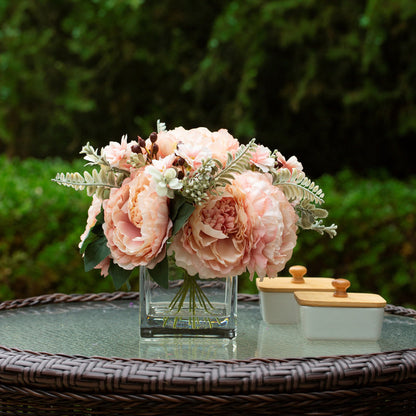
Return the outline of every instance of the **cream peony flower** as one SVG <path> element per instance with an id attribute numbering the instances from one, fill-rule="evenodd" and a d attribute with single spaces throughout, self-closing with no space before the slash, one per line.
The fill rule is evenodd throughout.
<path id="1" fill-rule="evenodd" d="M 172 222 L 169 218 L 168 198 L 158 195 L 152 184 L 151 175 L 145 174 L 143 167 L 130 177 L 125 179 L 120 189 L 113 189 L 104 210 L 105 221 L 103 228 L 113 260 L 118 265 L 129 270 L 141 265 L 152 268 L 165 256 L 165 244 L 170 234 Z"/>

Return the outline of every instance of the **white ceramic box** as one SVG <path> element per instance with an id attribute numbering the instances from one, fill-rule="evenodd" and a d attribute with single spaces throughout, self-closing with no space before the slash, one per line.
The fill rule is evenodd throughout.
<path id="1" fill-rule="evenodd" d="M 332 281 L 336 291 L 328 292 L 295 292 L 295 298 L 300 307 L 300 318 L 302 330 L 306 338 L 313 340 L 347 340 L 376 341 L 380 338 L 386 302 L 382 297 L 376 294 L 360 293 L 347 293 L 346 290 L 350 284 L 348 280 L 342 279 L 336 279 Z"/>
<path id="2" fill-rule="evenodd" d="M 271 324 L 293 324 L 298 322 L 300 317 L 299 306 L 294 297 L 294 291 L 329 291 L 333 293 L 332 278 L 314 277 L 302 277 L 306 274 L 307 270 L 304 266 L 293 266 L 288 270 L 293 277 L 260 278 L 256 279 L 256 284 L 259 291 L 260 299 L 260 309 L 263 320 Z"/>

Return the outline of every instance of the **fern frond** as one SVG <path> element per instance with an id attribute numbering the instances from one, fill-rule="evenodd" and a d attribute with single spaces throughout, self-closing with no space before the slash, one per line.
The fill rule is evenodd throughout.
<path id="1" fill-rule="evenodd" d="M 58 173 L 53 181 L 61 185 L 74 188 L 76 190 L 82 190 L 86 189 L 88 195 L 91 196 L 97 192 L 97 196 L 101 197 L 105 196 L 105 189 L 120 187 L 121 183 L 124 178 L 124 175 L 117 175 L 110 169 L 101 169 L 99 172 L 94 168 L 91 175 L 88 171 L 85 171 L 83 175 L 77 172 L 71 173 Z"/>
<path id="2" fill-rule="evenodd" d="M 254 138 L 246 145 L 241 145 L 234 157 L 231 153 L 227 153 L 227 161 L 225 167 L 217 172 L 212 179 L 213 187 L 221 187 L 230 184 L 236 173 L 242 173 L 247 170 L 250 165 L 249 160 L 250 162 L 251 155 L 256 146 Z"/>
<path id="3" fill-rule="evenodd" d="M 324 194 L 320 187 L 304 175 L 304 172 L 293 169 L 291 173 L 286 167 L 272 172 L 273 176 L 273 184 L 280 187 L 289 201 L 301 200 L 305 199 L 314 203 L 321 204 L 324 202 Z"/>

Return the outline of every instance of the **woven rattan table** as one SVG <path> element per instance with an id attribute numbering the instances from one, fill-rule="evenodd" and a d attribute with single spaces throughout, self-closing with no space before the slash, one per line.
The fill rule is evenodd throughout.
<path id="1" fill-rule="evenodd" d="M 73 295 L 54 294 L 0 303 L 0 415 L 103 415 L 220 414 L 346 415 L 416 415 L 416 323 L 416 311 L 390 305 L 385 308 L 390 333 L 375 344 L 356 344 L 355 349 L 338 343 L 329 346 L 325 357 L 323 345 L 293 342 L 289 332 L 281 331 L 282 345 L 274 328 L 270 328 L 259 320 L 258 296 L 252 295 L 239 295 L 239 333 L 235 341 L 213 341 L 212 345 L 197 341 L 168 345 L 163 341 L 137 342 L 138 333 L 131 329 L 124 330 L 123 322 L 98 324 L 97 314 L 110 317 L 116 314 L 138 314 L 138 292 L 107 294 Z M 71 316 L 79 311 L 92 318 L 83 331 L 90 334 L 89 342 L 78 343 L 77 329 L 71 323 Z M 16 327 L 22 314 L 28 316 L 33 324 L 22 331 L 18 339 L 13 337 L 20 332 Z M 254 316 L 252 328 L 245 328 L 244 317 Z M 399 325 L 410 336 L 404 341 L 400 332 L 394 332 Z M 102 345 L 101 339 L 109 335 L 114 345 Z M 48 323 L 52 319 L 56 328 L 48 334 Z M 90 328 L 105 325 L 96 333 Z M 117 352 L 113 357 L 106 349 Z M 285 337 L 288 345 L 285 351 Z"/>

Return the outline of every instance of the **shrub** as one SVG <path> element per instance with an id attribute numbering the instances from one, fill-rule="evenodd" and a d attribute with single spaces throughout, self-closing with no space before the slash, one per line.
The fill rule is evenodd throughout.
<path id="1" fill-rule="evenodd" d="M 348 171 L 343 171 L 334 176 L 327 175 L 320 178 L 318 182 L 326 194 L 326 207 L 330 212 L 327 224 L 338 223 L 338 236 L 332 239 L 308 230 L 300 233 L 293 257 L 281 275 L 288 275 L 287 268 L 294 264 L 304 264 L 308 269 L 308 276 L 345 277 L 351 281 L 353 291 L 366 291 L 379 293 L 391 303 L 412 306 L 416 305 L 416 212 L 416 177 L 403 181 L 380 175 L 369 178 L 361 178 Z M 50 181 L 58 171 L 83 171 L 82 160 L 72 164 L 56 159 L 37 160 L 33 159 L 22 161 L 0 157 L 0 271 L 0 299 L 19 298 L 54 292 L 79 293 L 110 291 L 114 290 L 111 280 L 101 278 L 96 270 L 85 274 L 81 257 L 77 248 L 79 237 L 84 230 L 90 198 L 84 193 L 61 187 Z M 247 279 L 240 279 L 240 292 L 256 292 L 255 284 Z M 133 282 L 133 289 L 138 289 L 137 278 Z"/>
<path id="2" fill-rule="evenodd" d="M 3 299 L 38 295 L 43 293 L 64 292 L 68 293 L 77 292 L 112 290 L 111 282 L 100 278 L 96 273 L 84 273 L 82 260 L 77 249 L 80 235 L 83 231 L 90 199 L 82 192 L 73 192 L 58 186 L 51 181 L 57 171 L 74 169 L 69 164 L 56 159 L 37 160 L 29 159 L 23 162 L 16 159 L 9 160 L 0 156 L 0 235 L 0 297 Z M 77 164 L 76 168 L 82 169 L 82 164 Z"/>
<path id="3" fill-rule="evenodd" d="M 332 240 L 312 232 L 305 231 L 299 234 L 294 254 L 284 271 L 280 275 L 289 275 L 288 268 L 295 264 L 304 264 L 308 270 L 308 276 L 341 277 L 351 280 L 351 291 L 358 291 L 379 293 L 391 303 L 410 306 L 416 306 L 416 192 L 416 178 L 403 181 L 383 176 L 368 178 L 360 178 L 349 171 L 343 171 L 334 176 L 327 175 L 320 178 L 318 182 L 326 194 L 326 207 L 329 211 L 328 224 L 335 222 L 338 226 L 338 235 Z M 246 286 L 246 290 L 255 291 L 254 283 Z"/>

